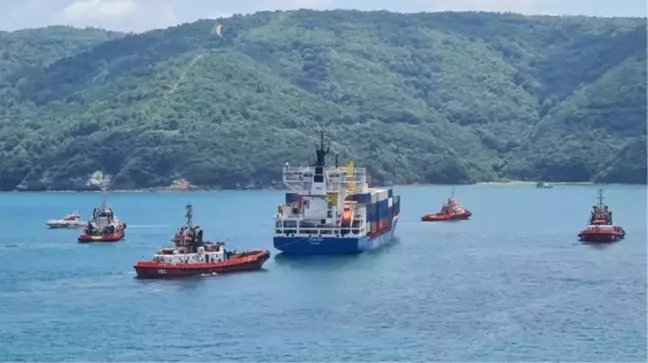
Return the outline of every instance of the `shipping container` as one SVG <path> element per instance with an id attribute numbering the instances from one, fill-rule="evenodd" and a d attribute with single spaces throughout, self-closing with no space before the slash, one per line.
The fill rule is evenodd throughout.
<path id="1" fill-rule="evenodd" d="M 378 214 L 377 208 L 377 204 L 372 204 L 370 205 L 371 215 L 371 222 L 375 222 L 377 219 L 377 212 Z"/>
<path id="2" fill-rule="evenodd" d="M 370 195 L 371 195 L 371 203 L 373 204 L 377 202 L 378 200 L 378 193 L 374 190 L 373 190 Z"/>
<path id="3" fill-rule="evenodd" d="M 364 207 L 365 211 L 364 210 L 365 215 L 366 223 L 369 223 L 370 221 L 370 210 L 369 205 L 365 205 Z"/>
<path id="4" fill-rule="evenodd" d="M 375 221 L 378 221 L 380 218 L 380 212 L 379 203 L 374 203 L 376 204 L 373 204 L 375 212 Z"/>
<path id="5" fill-rule="evenodd" d="M 388 214 L 388 210 L 389 206 L 388 204 L 388 200 L 384 200 L 380 202 L 379 203 L 379 216 L 382 218 L 386 217 Z"/>
<path id="6" fill-rule="evenodd" d="M 370 194 L 366 194 L 365 193 L 361 194 L 355 194 L 354 197 L 354 201 L 361 204 L 367 204 L 371 203 L 371 198 Z"/>

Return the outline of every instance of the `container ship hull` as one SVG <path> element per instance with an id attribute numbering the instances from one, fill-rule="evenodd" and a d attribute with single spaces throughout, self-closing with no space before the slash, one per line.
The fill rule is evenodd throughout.
<path id="1" fill-rule="evenodd" d="M 377 249 L 392 242 L 398 221 L 398 215 L 393 220 L 391 229 L 373 236 L 364 236 L 356 238 L 316 237 L 286 237 L 280 236 L 274 237 L 274 247 L 284 253 L 294 255 L 333 255 L 356 254 L 371 250 Z"/>

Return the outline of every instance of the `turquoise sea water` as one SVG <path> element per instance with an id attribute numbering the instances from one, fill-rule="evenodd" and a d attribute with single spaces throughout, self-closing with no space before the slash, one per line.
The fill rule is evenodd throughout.
<path id="1" fill-rule="evenodd" d="M 126 240 L 115 244 L 85 245 L 75 243 L 79 230 L 47 230 L 44 222 L 77 209 L 86 220 L 102 198 L 97 193 L 0 193 L 0 355 L 2 361 L 414 361 L 646 361 L 646 187 L 606 186 L 606 197 L 617 224 L 625 228 L 628 238 L 616 244 L 601 247 L 579 244 L 576 234 L 584 227 L 595 199 L 597 186 L 558 186 L 549 190 L 527 185 L 513 186 L 479 185 L 455 187 L 455 195 L 474 215 L 470 221 L 451 223 L 420 223 L 420 215 L 437 211 L 450 192 L 450 187 L 396 187 L 403 200 L 396 242 L 385 248 L 356 256 L 291 258 L 279 255 L 272 247 L 273 215 L 284 196 L 276 191 L 168 193 L 114 193 L 107 196 L 117 215 L 128 224 Z M 161 245 L 168 244 L 173 231 L 184 221 L 184 205 L 193 202 L 195 220 L 212 240 L 226 240 L 231 248 L 268 248 L 274 253 L 263 271 L 164 281 L 137 281 L 132 266 L 140 257 L 149 258 Z"/>

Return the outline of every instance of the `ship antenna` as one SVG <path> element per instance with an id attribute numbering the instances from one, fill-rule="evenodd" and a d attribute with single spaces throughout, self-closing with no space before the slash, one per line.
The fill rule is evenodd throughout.
<path id="1" fill-rule="evenodd" d="M 339 164 L 338 166 L 338 155 L 336 152 L 335 157 L 335 168 L 338 168 Z"/>
<path id="2" fill-rule="evenodd" d="M 102 179 L 100 190 L 101 188 L 102 198 L 102 206 L 105 207 L 107 206 L 106 197 L 106 192 L 107 188 L 106 184 Z"/>
<path id="3" fill-rule="evenodd" d="M 192 206 L 189 202 L 186 207 L 187 212 L 186 215 L 187 221 L 187 225 L 188 227 L 192 227 Z"/>
<path id="4" fill-rule="evenodd" d="M 603 194 L 603 190 L 602 188 L 598 190 L 599 194 L 599 206 L 603 206 L 603 201 L 604 199 Z"/>

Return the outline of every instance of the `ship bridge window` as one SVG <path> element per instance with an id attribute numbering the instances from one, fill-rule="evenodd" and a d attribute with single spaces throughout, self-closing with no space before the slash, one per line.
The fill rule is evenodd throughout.
<path id="1" fill-rule="evenodd" d="M 323 168 L 321 167 L 316 167 L 315 169 L 314 182 L 319 183 L 323 182 L 324 181 L 323 172 Z"/>

